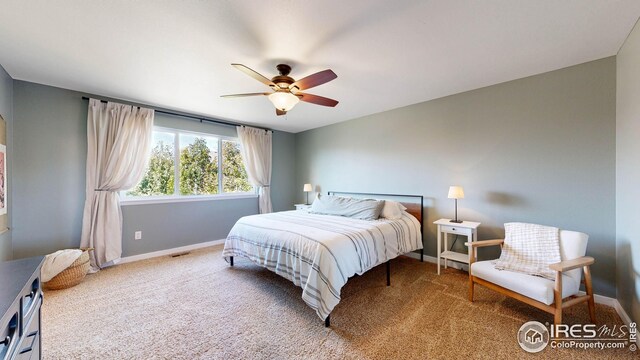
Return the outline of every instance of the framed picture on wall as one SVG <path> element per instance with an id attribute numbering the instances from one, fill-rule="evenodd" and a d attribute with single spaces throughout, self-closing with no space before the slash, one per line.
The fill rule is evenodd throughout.
<path id="1" fill-rule="evenodd" d="M 0 145 L 0 215 L 7 213 L 7 179 L 6 158 L 6 146 L 1 144 Z"/>

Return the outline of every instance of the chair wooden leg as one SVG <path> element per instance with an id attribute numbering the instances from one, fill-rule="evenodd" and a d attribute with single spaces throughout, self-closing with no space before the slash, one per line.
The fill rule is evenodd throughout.
<path id="1" fill-rule="evenodd" d="M 585 287 L 586 293 L 589 297 L 588 304 L 589 314 L 591 322 L 595 324 L 596 322 L 595 309 L 595 305 L 593 292 L 591 275 L 589 266 L 584 266 L 583 268 L 585 280 Z"/>
<path id="2" fill-rule="evenodd" d="M 472 248 L 474 247 L 469 246 L 468 250 L 469 256 L 469 288 L 468 292 L 469 301 L 473 303 L 474 287 L 474 283 L 471 268 L 474 263 L 476 259 L 476 253 L 477 249 Z"/>
<path id="3" fill-rule="evenodd" d="M 556 272 L 556 277 L 554 291 L 555 308 L 554 319 L 554 325 L 560 325 L 562 322 L 562 272 Z"/>

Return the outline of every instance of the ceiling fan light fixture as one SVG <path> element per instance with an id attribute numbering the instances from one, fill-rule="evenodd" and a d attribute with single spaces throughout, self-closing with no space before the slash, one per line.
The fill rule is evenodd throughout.
<path id="1" fill-rule="evenodd" d="M 293 108 L 300 100 L 297 96 L 294 95 L 289 92 L 274 92 L 268 96 L 269 100 L 272 102 L 276 109 L 287 112 Z"/>
<path id="2" fill-rule="evenodd" d="M 291 69 L 290 65 L 282 64 L 276 65 L 279 75 L 270 79 L 249 68 L 245 65 L 234 63 L 232 66 L 258 81 L 270 87 L 275 92 L 271 93 L 247 93 L 243 94 L 221 95 L 225 98 L 256 96 L 267 96 L 276 109 L 276 115 L 280 116 L 284 115 L 296 105 L 300 101 L 328 107 L 334 107 L 338 104 L 337 100 L 302 92 L 301 91 L 324 84 L 337 78 L 337 75 L 330 69 L 318 72 L 297 80 L 297 81 L 288 75 Z"/>

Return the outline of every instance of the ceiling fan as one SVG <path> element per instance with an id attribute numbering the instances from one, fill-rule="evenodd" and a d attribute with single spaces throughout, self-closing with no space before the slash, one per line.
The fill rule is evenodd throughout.
<path id="1" fill-rule="evenodd" d="M 242 64 L 230 64 L 244 73 L 270 87 L 274 92 L 236 94 L 228 95 L 222 95 L 221 97 L 267 96 L 276 108 L 276 114 L 279 116 L 285 114 L 293 108 L 300 100 L 311 103 L 324 106 L 335 107 L 338 103 L 338 101 L 328 98 L 311 94 L 303 93 L 301 91 L 326 83 L 338 77 L 332 70 L 328 69 L 308 76 L 297 81 L 288 76 L 291 70 L 290 66 L 286 64 L 278 64 L 276 67 L 280 74 L 270 79 Z"/>

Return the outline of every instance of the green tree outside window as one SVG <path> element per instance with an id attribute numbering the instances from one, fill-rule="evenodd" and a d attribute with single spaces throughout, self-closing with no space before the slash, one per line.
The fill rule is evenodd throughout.
<path id="1" fill-rule="evenodd" d="M 212 157 L 211 151 L 207 145 L 206 139 L 198 137 L 193 143 L 182 149 L 180 156 L 180 195 L 218 194 L 218 159 L 216 154 Z"/>
<path id="2" fill-rule="evenodd" d="M 248 178 L 242 159 L 239 143 L 236 142 L 223 140 L 222 143 L 223 180 L 223 192 L 248 192 L 254 188 L 249 182 Z"/>
<path id="3" fill-rule="evenodd" d="M 127 195 L 134 196 L 147 196 L 170 195 L 174 193 L 175 162 L 174 158 L 173 145 L 166 144 L 162 141 L 159 141 L 156 146 L 152 149 L 147 170 L 143 178 L 134 189 L 127 192 Z"/>
<path id="4" fill-rule="evenodd" d="M 249 182 L 244 166 L 240 149 L 240 145 L 237 141 L 227 140 L 218 141 L 217 138 L 187 134 L 183 139 L 182 135 L 158 131 L 154 133 L 154 146 L 151 152 L 147 169 L 143 178 L 135 187 L 127 192 L 127 196 L 160 196 L 175 195 L 176 182 L 175 175 L 176 158 L 175 144 L 170 140 L 176 136 L 180 136 L 180 142 L 189 141 L 179 152 L 178 195 L 204 195 L 219 194 L 221 189 L 223 193 L 244 192 L 249 192 L 253 190 L 253 186 Z M 218 162 L 218 146 L 221 146 L 222 164 L 222 190 L 219 183 L 220 168 Z"/>

